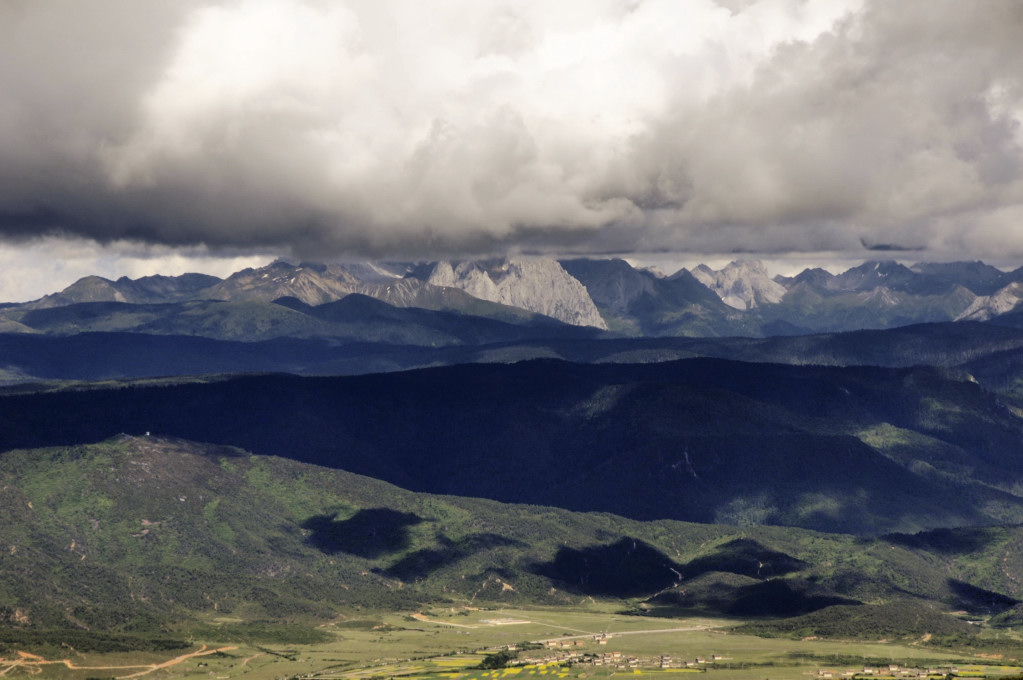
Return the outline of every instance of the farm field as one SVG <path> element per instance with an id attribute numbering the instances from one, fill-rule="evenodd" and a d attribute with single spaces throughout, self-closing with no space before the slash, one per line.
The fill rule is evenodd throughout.
<path id="1" fill-rule="evenodd" d="M 712 619 L 671 619 L 625 616 L 597 608 L 588 610 L 538 609 L 508 610 L 432 609 L 414 614 L 370 613 L 319 627 L 327 639 L 315 644 L 231 640 L 232 620 L 213 620 L 203 633 L 210 639 L 193 639 L 193 649 L 160 653 L 112 654 L 80 654 L 68 646 L 61 655 L 35 655 L 26 649 L 0 654 L 0 676 L 14 678 L 30 675 L 39 679 L 86 680 L 97 678 L 190 678 L 268 680 L 297 677 L 346 680 L 407 677 L 422 680 L 529 680 L 564 678 L 650 677 L 661 680 L 690 679 L 697 675 L 724 680 L 789 679 L 820 677 L 823 670 L 837 678 L 852 670 L 860 677 L 865 666 L 885 669 L 871 677 L 903 677 L 888 664 L 911 668 L 952 670 L 960 677 L 1003 677 L 1023 673 L 1011 651 L 998 659 L 916 645 L 878 642 L 761 638 L 727 631 L 737 622 Z M 703 660 L 694 668 L 619 667 L 592 664 L 594 657 L 617 654 L 642 660 L 668 656 L 676 662 Z M 484 670 L 477 667 L 486 657 L 509 645 L 517 646 L 518 663 L 534 658 L 530 664 Z M 571 653 L 582 655 L 570 664 L 555 657 Z M 609 636 L 604 645 L 593 639 L 600 633 Z M 224 640 L 215 640 L 218 625 L 224 629 Z M 539 643 L 524 649 L 523 642 Z"/>

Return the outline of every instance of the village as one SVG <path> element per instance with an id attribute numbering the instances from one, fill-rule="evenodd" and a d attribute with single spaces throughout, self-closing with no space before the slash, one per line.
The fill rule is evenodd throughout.
<path id="1" fill-rule="evenodd" d="M 638 656 L 616 651 L 597 652 L 585 651 L 587 645 L 586 640 L 578 638 L 570 639 L 554 639 L 542 641 L 540 650 L 528 650 L 532 652 L 546 652 L 521 656 L 516 660 L 515 665 L 542 665 L 555 663 L 604 667 L 618 670 L 635 669 L 698 669 L 708 664 L 726 660 L 724 656 L 713 654 L 708 656 L 685 659 L 665 654 L 653 656 Z M 591 642 L 599 646 L 607 646 L 614 636 L 606 633 L 592 635 Z M 518 651 L 517 645 L 510 645 L 505 648 L 509 651 Z"/>
<path id="2" fill-rule="evenodd" d="M 560 664 L 564 665 L 601 667 L 616 671 L 660 670 L 677 669 L 704 671 L 713 669 L 716 664 L 726 665 L 731 658 L 712 653 L 705 656 L 686 657 L 661 654 L 650 656 L 639 656 L 616 651 L 588 651 L 587 639 L 573 638 L 569 639 L 555 639 L 540 641 L 540 649 L 528 649 L 529 654 L 518 657 L 512 664 L 526 666 Z M 912 667 L 889 664 L 880 666 L 865 666 L 839 670 L 823 668 L 816 669 L 816 677 L 822 679 L 840 678 L 858 680 L 893 680 L 909 678 L 943 678 L 961 675 L 960 668 L 954 665 L 942 666 Z M 613 638 L 612 634 L 603 633 L 592 636 L 589 643 L 605 648 Z M 520 651 L 517 645 L 507 645 L 507 651 Z"/>

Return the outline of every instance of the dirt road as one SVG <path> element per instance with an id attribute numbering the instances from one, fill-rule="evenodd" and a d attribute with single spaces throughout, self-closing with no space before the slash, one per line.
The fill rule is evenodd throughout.
<path id="1" fill-rule="evenodd" d="M 117 677 L 121 680 L 141 677 L 153 672 L 176 665 L 193 658 L 237 649 L 236 645 L 210 649 L 205 644 L 198 650 L 184 654 L 164 662 L 153 664 L 141 664 L 117 666 L 86 666 L 78 665 L 69 659 L 50 660 L 38 655 L 18 650 L 16 658 L 0 658 L 0 676 L 5 676 L 17 667 L 30 674 L 34 675 L 42 672 L 42 665 L 63 665 L 71 670 L 112 670 L 110 671 L 141 669 L 136 672 Z"/>

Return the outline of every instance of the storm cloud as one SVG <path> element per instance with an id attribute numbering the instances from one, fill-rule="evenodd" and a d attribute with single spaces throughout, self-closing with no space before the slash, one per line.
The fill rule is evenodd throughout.
<path id="1" fill-rule="evenodd" d="M 998 0 L 848 0 L 583 0 L 558 2 L 234 0 L 203 2 L 183 0 L 5 0 L 0 7 L 0 233 L 8 241 L 50 236 L 239 252 L 246 249 L 310 256 L 445 256 L 518 250 L 560 252 L 855 252 L 874 245 L 976 256 L 1023 256 L 1023 4 Z"/>

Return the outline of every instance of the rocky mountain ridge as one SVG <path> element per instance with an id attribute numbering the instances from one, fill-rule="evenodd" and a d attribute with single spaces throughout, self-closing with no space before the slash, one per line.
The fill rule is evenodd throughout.
<path id="1" fill-rule="evenodd" d="M 1016 309 L 1023 300 L 1023 282 L 1013 282 L 990 295 L 977 297 L 964 312 L 959 315 L 956 320 L 971 320 L 984 321 L 1011 312 Z"/>
<path id="2" fill-rule="evenodd" d="M 32 332 L 22 321 L 27 311 L 94 303 L 158 304 L 209 301 L 268 303 L 288 297 L 312 306 L 334 302 L 352 294 L 366 295 L 398 308 L 420 308 L 515 322 L 527 321 L 537 314 L 571 325 L 609 331 L 620 336 L 767 336 L 891 328 L 910 324 L 962 320 L 990 320 L 1018 309 L 1023 298 L 1023 268 L 1007 273 L 980 262 L 919 263 L 909 267 L 893 261 L 866 262 L 837 275 L 820 268 L 808 269 L 793 277 L 770 276 L 760 261 L 735 261 L 717 271 L 703 265 L 664 277 L 620 259 L 566 259 L 515 257 L 503 259 L 421 263 L 337 263 L 327 264 L 274 262 L 264 267 L 242 270 L 225 279 L 199 274 L 109 280 L 94 276 L 83 278 L 62 291 L 29 303 L 9 305 L 0 310 L 0 327 L 9 332 Z"/>
<path id="3" fill-rule="evenodd" d="M 202 295 L 206 290 L 222 281 L 217 277 L 204 274 L 188 273 L 177 276 L 154 275 L 133 279 L 122 277 L 113 281 L 95 275 L 85 277 L 59 292 L 47 295 L 38 300 L 26 303 L 25 307 L 34 309 L 51 308 L 75 303 L 100 302 L 152 303 L 184 301 Z"/>
<path id="4" fill-rule="evenodd" d="M 569 274 L 556 260 L 543 258 L 520 259 L 514 258 L 487 263 L 471 261 L 455 263 L 439 262 L 433 268 L 425 282 L 435 286 L 461 289 L 477 298 L 509 305 L 549 316 L 570 324 L 607 329 L 607 325 L 583 285 Z"/>
<path id="5" fill-rule="evenodd" d="M 702 264 L 694 268 L 691 272 L 695 278 L 719 295 L 724 303 L 731 307 L 742 310 L 748 310 L 767 304 L 780 303 L 787 291 L 784 286 L 771 278 L 763 264 L 756 261 L 733 261 L 721 270 L 715 271 Z"/>

